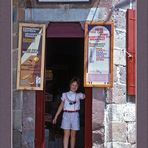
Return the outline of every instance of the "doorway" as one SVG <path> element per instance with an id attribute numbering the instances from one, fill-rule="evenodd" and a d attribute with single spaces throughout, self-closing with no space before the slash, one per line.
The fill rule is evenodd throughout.
<path id="1" fill-rule="evenodd" d="M 84 92 L 83 83 L 83 51 L 84 39 L 82 38 L 47 38 L 46 43 L 46 68 L 49 73 L 49 77 L 45 80 L 45 129 L 45 148 L 62 148 L 63 140 L 63 131 L 60 127 L 62 116 L 62 112 L 61 115 L 60 115 L 56 125 L 53 126 L 52 121 L 53 118 L 56 112 L 61 101 L 61 98 L 62 92 L 66 92 L 69 91 L 69 82 L 72 77 L 76 76 L 80 78 L 81 82 L 81 86 L 78 91 L 83 92 Z M 77 133 L 76 148 L 84 148 L 84 139 L 85 113 L 84 111 L 85 105 L 83 101 L 81 101 L 80 120 L 80 131 Z"/>
<path id="2" fill-rule="evenodd" d="M 63 132 L 60 128 L 62 113 L 58 120 L 58 122 L 55 127 L 51 123 L 53 117 L 57 109 L 60 102 L 61 93 L 69 90 L 69 80 L 74 76 L 78 76 L 81 80 L 81 86 L 79 91 L 84 92 L 86 96 L 85 103 L 81 100 L 80 121 L 81 127 L 79 133 L 78 131 L 77 137 L 76 148 L 88 148 L 92 147 L 92 88 L 83 88 L 83 72 L 84 66 L 83 68 L 84 51 L 83 53 L 84 47 L 84 32 L 81 27 L 80 23 L 68 23 L 64 22 L 62 23 L 49 23 L 46 34 L 46 61 L 45 68 L 48 72 L 48 76 L 45 76 L 45 86 L 44 91 L 36 91 L 36 112 L 35 135 L 35 148 L 47 148 L 50 144 L 50 148 L 62 148 L 62 142 Z"/>

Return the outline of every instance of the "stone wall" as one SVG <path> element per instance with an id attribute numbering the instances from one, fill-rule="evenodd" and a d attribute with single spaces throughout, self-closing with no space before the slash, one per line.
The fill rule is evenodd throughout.
<path id="1" fill-rule="evenodd" d="M 105 113 L 104 115 L 105 107 L 105 92 L 104 88 L 93 88 L 93 92 L 92 113 L 92 136 L 93 144 L 93 148 L 99 148 L 97 147 L 103 148 L 104 146 L 105 136 L 104 138 L 105 130 L 104 123 Z"/>
<path id="2" fill-rule="evenodd" d="M 35 92 L 27 91 L 16 90 L 16 84 L 17 72 L 18 52 L 18 23 L 24 21 L 24 10 L 26 9 L 19 7 L 19 2 L 21 1 L 15 0 L 13 2 L 13 35 L 12 33 L 13 39 L 13 46 L 12 50 L 13 58 L 13 100 L 13 148 L 32 148 L 34 147 L 34 143 L 35 123 Z"/>
<path id="3" fill-rule="evenodd" d="M 126 7 L 125 9 L 121 8 L 123 9 L 117 9 L 113 14 L 112 19 L 114 20 L 115 24 L 115 29 L 114 50 L 114 83 L 113 88 L 110 88 L 106 90 L 106 99 L 105 116 L 104 120 L 105 132 L 105 141 L 104 146 L 108 148 L 135 148 L 136 146 L 136 112 L 135 97 L 133 96 L 134 97 L 127 96 L 126 91 L 126 55 L 127 57 L 126 50 Z M 128 98 L 133 98 L 131 99 Z"/>
<path id="4" fill-rule="evenodd" d="M 93 148 L 136 148 L 136 132 L 135 97 L 131 97 L 127 96 L 126 91 L 126 16 L 126 9 L 129 8 L 129 4 L 124 5 L 120 5 L 120 8 L 114 10 L 110 16 L 110 9 L 114 3 L 115 5 L 121 1 L 119 0 L 111 0 L 113 1 L 105 0 L 93 0 L 89 3 L 83 4 L 48 4 L 46 5 L 37 3 L 36 0 L 27 0 L 23 1 L 19 0 L 13 0 L 13 47 L 12 51 L 13 55 L 13 144 L 14 148 L 34 148 L 35 117 L 35 91 L 16 91 L 16 80 L 18 48 L 18 23 L 23 21 L 32 22 L 42 22 L 47 23 L 51 21 L 75 21 L 83 23 L 87 20 L 103 21 L 107 19 L 109 20 L 113 20 L 115 24 L 114 35 L 114 83 L 113 88 L 93 88 L 92 124 L 93 126 L 92 133 L 93 131 Z M 97 10 L 96 8 L 97 4 L 99 4 Z"/>
<path id="5" fill-rule="evenodd" d="M 16 0 L 14 1 L 13 2 L 13 35 L 12 33 L 13 39 L 13 47 L 12 51 L 13 55 L 13 86 L 13 147 L 15 148 L 19 148 L 21 147 L 22 131 L 22 111 L 23 103 L 22 92 L 16 90 L 16 79 L 17 69 L 17 65 L 18 57 L 17 59 L 18 47 L 18 18 L 20 18 L 18 12 L 18 1 Z"/>

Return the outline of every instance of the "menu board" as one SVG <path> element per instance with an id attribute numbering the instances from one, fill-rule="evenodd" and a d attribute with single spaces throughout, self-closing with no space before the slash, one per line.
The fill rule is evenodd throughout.
<path id="1" fill-rule="evenodd" d="M 84 52 L 85 50 L 84 63 L 84 86 L 87 87 L 110 87 L 112 86 L 113 76 L 113 23 L 111 22 L 87 22 L 85 25 L 85 47 Z"/>
<path id="2" fill-rule="evenodd" d="M 18 57 L 18 61 L 17 80 L 17 89 L 28 90 L 43 90 L 43 83 L 44 77 L 43 79 L 44 73 L 44 68 L 45 40 L 45 33 L 46 25 L 44 24 L 40 24 L 24 23 L 20 23 L 19 26 L 19 42 Z"/>

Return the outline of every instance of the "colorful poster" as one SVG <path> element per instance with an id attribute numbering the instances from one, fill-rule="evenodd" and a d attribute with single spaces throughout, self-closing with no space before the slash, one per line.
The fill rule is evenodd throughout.
<path id="1" fill-rule="evenodd" d="M 17 88 L 19 89 L 34 90 L 43 90 L 43 84 L 44 66 L 45 40 L 45 25 L 43 24 L 35 24 L 25 23 L 21 23 L 19 27 L 19 41 L 18 66 L 17 84 Z"/>
<path id="2" fill-rule="evenodd" d="M 112 36 L 112 25 L 107 23 L 106 24 L 96 23 L 89 23 L 86 25 L 87 33 L 86 35 L 85 33 L 85 49 L 86 53 L 85 55 L 87 56 L 85 62 L 86 60 L 84 71 L 87 72 L 83 75 L 87 77 L 84 78 L 85 81 L 85 85 L 87 84 L 90 86 L 108 86 L 111 84 L 112 78 Z"/>

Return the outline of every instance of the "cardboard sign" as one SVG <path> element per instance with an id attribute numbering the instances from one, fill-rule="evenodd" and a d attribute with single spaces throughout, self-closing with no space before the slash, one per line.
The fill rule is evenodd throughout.
<path id="1" fill-rule="evenodd" d="M 38 24 L 24 23 L 20 23 L 19 26 L 19 42 L 18 57 L 18 61 L 17 80 L 17 89 L 28 90 L 43 90 L 44 70 L 45 42 L 45 33 L 46 25 L 44 24 Z"/>
<path id="2" fill-rule="evenodd" d="M 84 61 L 84 86 L 87 87 L 110 87 L 112 86 L 113 78 L 113 23 L 111 22 L 87 22 L 85 25 L 85 47 L 84 52 L 85 50 Z"/>

